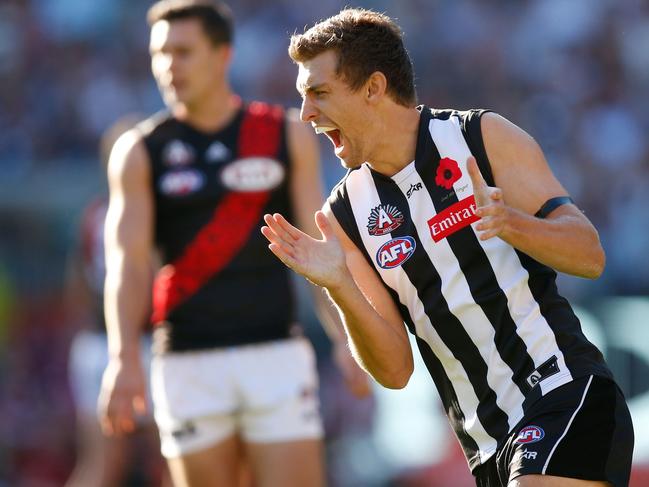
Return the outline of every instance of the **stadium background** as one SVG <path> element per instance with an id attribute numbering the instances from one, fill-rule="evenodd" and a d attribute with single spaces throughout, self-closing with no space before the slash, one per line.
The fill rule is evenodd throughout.
<path id="1" fill-rule="evenodd" d="M 358 1 L 351 4 L 385 11 L 401 23 L 414 62 L 420 102 L 437 107 L 490 107 L 525 128 L 540 142 L 553 169 L 600 232 L 609 259 L 603 277 L 593 282 L 561 276 L 560 288 L 578 307 L 587 335 L 603 349 L 630 402 L 637 435 L 632 486 L 649 485 L 649 210 L 649 2 L 642 0 L 440 0 Z M 145 14 L 149 0 L 0 0 L 0 486 L 60 486 L 74 463 L 74 413 L 66 377 L 67 352 L 73 330 L 63 317 L 61 287 L 65 258 L 74 240 L 81 207 L 104 188 L 96 152 L 99 134 L 123 113 L 147 113 L 160 109 L 161 102 L 149 71 Z M 378 391 L 373 399 L 357 402 L 348 395 L 326 357 L 327 344 L 305 301 L 302 312 L 309 332 L 318 346 L 322 375 L 323 410 L 328 430 L 329 473 L 332 486 L 472 486 L 465 465 L 442 415 L 431 381 L 420 368 L 406 392 Z M 335 0 L 231 1 L 237 24 L 232 83 L 240 94 L 296 106 L 300 103 L 294 85 L 296 70 L 285 54 L 289 33 L 335 12 L 348 3 Z M 323 167 L 329 188 L 344 174 L 329 147 L 323 145 Z"/>

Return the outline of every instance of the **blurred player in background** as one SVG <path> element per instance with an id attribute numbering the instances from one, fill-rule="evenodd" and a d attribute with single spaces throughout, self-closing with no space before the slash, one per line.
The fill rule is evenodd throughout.
<path id="1" fill-rule="evenodd" d="M 323 485 L 322 435 L 315 358 L 310 344 L 299 332 L 289 270 L 272 256 L 259 232 L 266 211 L 291 214 L 305 232 L 315 234 L 313 215 L 322 202 L 317 143 L 309 127 L 301 123 L 297 114 L 260 102 L 244 102 L 232 92 L 227 78 L 232 52 L 232 27 L 229 7 L 217 0 L 164 0 L 152 5 L 148 14 L 152 70 L 168 110 L 153 116 L 120 138 L 112 152 L 109 165 L 110 202 L 105 233 L 107 262 L 106 305 L 110 358 L 104 377 L 100 406 L 104 431 L 117 436 L 133 430 L 136 414 L 142 410 L 145 382 L 139 347 L 140 324 L 148 312 L 148 263 L 154 248 L 158 248 L 163 266 L 155 278 L 153 294 L 154 352 L 152 379 L 154 411 L 161 437 L 161 447 L 176 486 L 227 487 L 238 485 L 241 460 L 245 456 L 257 486 L 298 487 Z M 360 395 L 368 393 L 367 377 L 353 362 L 335 322 L 337 316 L 317 292 L 316 298 L 341 353 L 336 354 L 353 389 Z"/>
<path id="2" fill-rule="evenodd" d="M 107 195 L 101 195 L 92 201 L 84 210 L 79 231 L 78 243 L 69 258 L 66 279 L 66 309 L 70 322 L 81 327 L 73 339 L 69 360 L 69 377 L 77 416 L 77 460 L 75 468 L 67 483 L 66 487 L 107 487 L 124 485 L 137 474 L 140 481 L 146 481 L 147 485 L 158 485 L 164 468 L 164 463 L 159 453 L 159 441 L 152 415 L 145 416 L 138 422 L 135 436 L 128 438 L 107 437 L 103 435 L 97 418 L 97 403 L 103 372 L 108 362 L 108 350 L 103 308 L 103 291 L 105 276 L 104 249 L 104 225 L 108 202 Z M 106 131 L 101 139 L 100 152 L 102 167 L 106 169 L 110 149 L 119 136 L 134 126 L 138 120 L 135 116 L 128 116 L 119 120 Z M 143 336 L 140 348 L 144 364 L 150 364 L 150 338 Z"/>
<path id="3" fill-rule="evenodd" d="M 388 16 L 361 9 L 348 9 L 291 38 L 289 53 L 299 67 L 297 86 L 303 98 L 301 119 L 311 123 L 317 132 L 326 133 L 348 173 L 335 188 L 317 220 L 323 239 L 318 241 L 294 228 L 280 215 L 266 215 L 263 231 L 277 257 L 312 281 L 326 288 L 342 314 L 352 348 L 365 369 L 387 388 L 404 388 L 413 371 L 413 358 L 407 330 L 417 336 L 417 344 L 479 486 L 538 487 L 626 486 L 629 479 L 634 437 L 628 407 L 599 350 L 587 340 L 568 302 L 557 293 L 555 270 L 586 278 L 598 278 L 606 260 L 596 231 L 552 173 L 537 143 L 525 132 L 502 117 L 484 110 L 439 110 L 417 105 L 412 66 L 399 28 Z"/>

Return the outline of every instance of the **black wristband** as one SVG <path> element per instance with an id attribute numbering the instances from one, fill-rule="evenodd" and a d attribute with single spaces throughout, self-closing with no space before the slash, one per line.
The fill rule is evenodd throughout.
<path id="1" fill-rule="evenodd" d="M 575 203 L 569 196 L 560 196 L 558 197 L 551 198 L 544 203 L 540 209 L 536 212 L 534 216 L 540 218 L 544 218 L 548 215 L 555 209 L 560 206 L 570 203 Z"/>

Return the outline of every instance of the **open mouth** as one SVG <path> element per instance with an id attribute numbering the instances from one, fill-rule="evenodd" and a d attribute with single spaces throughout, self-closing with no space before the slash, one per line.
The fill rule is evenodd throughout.
<path id="1" fill-rule="evenodd" d="M 336 150 L 342 148 L 343 144 L 342 137 L 340 130 L 332 127 L 323 126 L 314 127 L 317 134 L 324 133 L 332 142 Z"/>

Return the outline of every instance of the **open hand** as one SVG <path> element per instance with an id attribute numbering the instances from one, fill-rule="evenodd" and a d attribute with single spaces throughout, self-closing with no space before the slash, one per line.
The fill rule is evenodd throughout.
<path id="1" fill-rule="evenodd" d="M 472 182 L 476 206 L 476 214 L 482 218 L 476 225 L 475 229 L 479 231 L 479 236 L 480 240 L 486 240 L 496 236 L 501 236 L 505 229 L 508 215 L 508 208 L 504 203 L 502 191 L 500 188 L 488 186 L 481 173 L 474 157 L 470 156 L 467 161 L 467 168 Z"/>
<path id="2" fill-rule="evenodd" d="M 316 224 L 322 235 L 322 240 L 315 239 L 301 231 L 289 223 L 282 215 L 277 213 L 273 215 L 267 214 L 263 216 L 267 226 L 261 227 L 261 232 L 270 241 L 269 248 L 283 263 L 308 279 L 315 284 L 324 287 L 335 286 L 348 272 L 345 262 L 344 252 L 326 217 L 322 212 L 318 211 L 315 215 Z"/>

